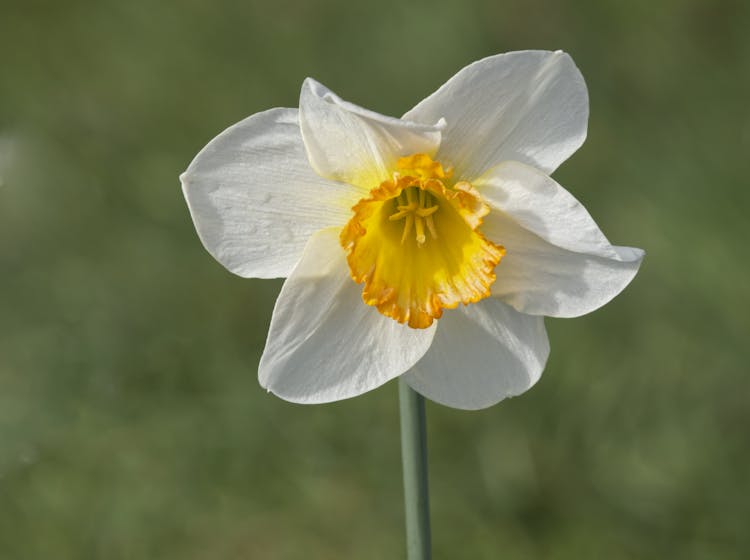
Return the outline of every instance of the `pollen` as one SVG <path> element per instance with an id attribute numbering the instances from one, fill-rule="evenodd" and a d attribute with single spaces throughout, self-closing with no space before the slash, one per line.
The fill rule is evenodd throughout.
<path id="1" fill-rule="evenodd" d="M 442 315 L 443 310 L 479 301 L 490 294 L 490 287 L 495 280 L 495 269 L 505 252 L 504 248 L 489 241 L 479 231 L 483 217 L 490 211 L 477 191 L 467 181 L 452 182 L 452 169 L 443 165 L 426 154 L 415 154 L 398 160 L 390 178 L 372 190 L 369 197 L 361 200 L 353 207 L 354 215 L 342 230 L 340 241 L 346 252 L 351 275 L 355 282 L 364 284 L 363 299 L 366 304 L 376 307 L 381 313 L 414 328 L 425 328 Z"/>

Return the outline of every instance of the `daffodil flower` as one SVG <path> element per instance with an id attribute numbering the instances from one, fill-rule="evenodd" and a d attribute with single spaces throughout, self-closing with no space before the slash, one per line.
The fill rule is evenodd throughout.
<path id="1" fill-rule="evenodd" d="M 283 399 L 303 403 L 321 403 L 357 396 L 399 376 L 425 397 L 452 407 L 477 410 L 528 390 L 539 379 L 550 351 L 543 316 L 574 317 L 593 311 L 618 294 L 635 276 L 643 256 L 641 249 L 612 246 L 583 206 L 549 175 L 585 141 L 589 98 L 584 80 L 570 57 L 563 52 L 525 51 L 494 55 L 469 65 L 399 119 L 381 115 L 345 101 L 311 78 L 303 82 L 298 109 L 276 108 L 253 115 L 222 132 L 199 153 L 180 178 L 195 226 L 206 249 L 227 269 L 243 277 L 287 278 L 277 300 L 259 370 L 260 384 Z"/>

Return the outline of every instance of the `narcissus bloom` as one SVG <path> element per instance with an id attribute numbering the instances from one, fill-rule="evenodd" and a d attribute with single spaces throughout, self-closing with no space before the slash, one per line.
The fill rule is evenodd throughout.
<path id="1" fill-rule="evenodd" d="M 283 399 L 304 403 L 322 403 L 359 395 L 403 374 L 413 388 L 430 399 L 456 408 L 478 409 L 526 391 L 539 379 L 550 351 L 542 316 L 573 317 L 595 310 L 619 293 L 636 274 L 644 253 L 638 249 L 611 245 L 582 205 L 549 176 L 586 138 L 589 99 L 584 81 L 569 55 L 561 52 L 523 51 L 489 57 L 467 66 L 401 118 L 386 117 L 344 101 L 315 80 L 304 81 L 298 109 L 277 108 L 256 114 L 223 131 L 198 154 L 180 179 L 196 229 L 206 249 L 230 271 L 247 278 L 287 277 L 277 300 L 259 370 L 260 384 Z"/>

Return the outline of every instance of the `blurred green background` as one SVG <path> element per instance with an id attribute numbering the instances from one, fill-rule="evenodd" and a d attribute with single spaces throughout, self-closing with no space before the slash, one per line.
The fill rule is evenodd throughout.
<path id="1" fill-rule="evenodd" d="M 436 559 L 664 559 L 750 558 L 750 434 L 748 210 L 750 206 L 750 10 L 746 2 L 705 0 L 620 2 L 531 0 L 381 1 L 369 5 L 341 0 L 217 1 L 0 1 L 0 559 L 387 559 L 404 557 L 397 389 L 393 383 L 355 400 L 314 407 L 291 405 L 265 393 L 257 384 L 256 371 L 279 281 L 243 280 L 228 273 L 203 250 L 194 231 L 176 178 L 202 146 L 222 129 L 250 114 L 275 106 L 296 106 L 301 81 L 311 75 L 347 99 L 386 114 L 400 115 L 468 62 L 499 52 L 530 47 L 570 51 L 588 82 L 591 100 L 590 139 L 555 176 L 586 205 L 613 242 L 646 248 L 648 257 L 635 281 L 613 304 L 577 320 L 547 320 L 553 351 L 542 382 L 524 396 L 474 414 L 428 405 L 434 545 Z"/>

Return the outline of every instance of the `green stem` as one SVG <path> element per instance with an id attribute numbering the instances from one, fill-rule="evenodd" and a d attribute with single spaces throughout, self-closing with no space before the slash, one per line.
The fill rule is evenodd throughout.
<path id="1" fill-rule="evenodd" d="M 403 469 L 408 560 L 430 560 L 431 556 L 427 453 L 424 397 L 412 389 L 403 379 L 399 379 L 402 455 Z"/>

